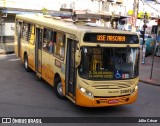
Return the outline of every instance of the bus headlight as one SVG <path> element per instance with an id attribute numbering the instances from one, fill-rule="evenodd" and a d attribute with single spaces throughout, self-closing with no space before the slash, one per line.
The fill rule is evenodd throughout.
<path id="1" fill-rule="evenodd" d="M 138 86 L 137 86 L 133 89 L 132 90 L 131 94 L 133 94 L 138 88 Z"/>
<path id="2" fill-rule="evenodd" d="M 90 91 L 82 87 L 80 87 L 80 91 L 83 92 L 83 93 L 91 98 L 93 98 L 93 93 Z"/>

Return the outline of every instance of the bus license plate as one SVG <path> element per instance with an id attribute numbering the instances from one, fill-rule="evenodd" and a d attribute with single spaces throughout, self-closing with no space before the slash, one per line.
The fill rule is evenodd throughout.
<path id="1" fill-rule="evenodd" d="M 113 100 L 108 100 L 108 104 L 114 104 L 119 102 L 119 100 L 117 99 L 111 99 Z"/>

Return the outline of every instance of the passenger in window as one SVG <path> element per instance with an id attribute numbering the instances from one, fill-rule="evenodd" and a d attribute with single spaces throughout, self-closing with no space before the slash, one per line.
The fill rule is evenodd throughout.
<path id="1" fill-rule="evenodd" d="M 46 40 L 44 40 L 43 43 L 43 49 L 47 51 L 49 50 L 49 42 Z"/>
<path id="2" fill-rule="evenodd" d="M 51 52 L 52 54 L 53 50 L 53 42 L 51 40 L 48 46 L 49 48 L 49 52 Z"/>
<path id="3" fill-rule="evenodd" d="M 64 58 L 64 47 L 63 45 L 60 49 L 60 56 Z"/>

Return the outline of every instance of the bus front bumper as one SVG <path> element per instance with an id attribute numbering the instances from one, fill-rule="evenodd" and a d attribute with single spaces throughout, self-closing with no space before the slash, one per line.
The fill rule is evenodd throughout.
<path id="1" fill-rule="evenodd" d="M 136 101 L 138 94 L 138 88 L 131 94 L 123 96 L 111 97 L 98 97 L 90 98 L 84 94 L 79 90 L 77 88 L 76 93 L 76 104 L 80 106 L 89 107 L 99 107 L 114 106 L 128 104 L 130 104 Z"/>

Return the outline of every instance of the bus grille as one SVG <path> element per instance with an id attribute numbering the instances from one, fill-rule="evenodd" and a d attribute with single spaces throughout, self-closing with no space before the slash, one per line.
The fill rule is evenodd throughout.
<path id="1" fill-rule="evenodd" d="M 97 89 L 118 89 L 131 87 L 131 85 L 135 84 L 132 82 L 127 82 L 123 81 L 117 82 L 107 81 L 109 82 L 96 82 L 91 86 Z"/>

